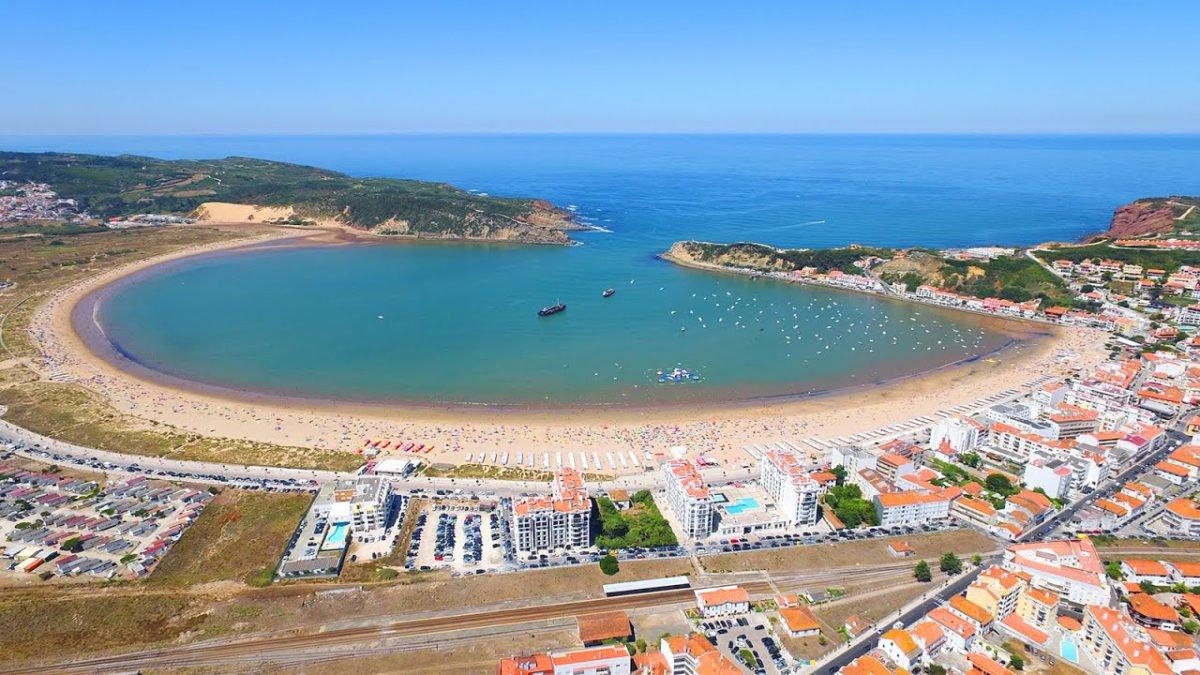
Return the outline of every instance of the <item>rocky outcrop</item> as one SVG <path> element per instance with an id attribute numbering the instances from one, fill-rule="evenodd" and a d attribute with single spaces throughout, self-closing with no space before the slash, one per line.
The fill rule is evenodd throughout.
<path id="1" fill-rule="evenodd" d="M 1177 215 L 1174 204 L 1171 200 L 1153 199 L 1144 199 L 1121 206 L 1115 211 L 1108 230 L 1091 238 L 1093 239 L 1119 239 L 1145 237 L 1171 233 L 1175 229 Z"/>

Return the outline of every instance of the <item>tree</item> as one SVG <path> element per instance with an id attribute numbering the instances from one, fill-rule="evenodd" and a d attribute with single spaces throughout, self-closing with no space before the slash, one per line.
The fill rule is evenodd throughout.
<path id="1" fill-rule="evenodd" d="M 835 509 L 836 516 L 849 528 L 854 528 L 864 524 L 872 525 L 877 523 L 878 517 L 873 504 L 860 498 L 841 501 Z"/>
<path id="2" fill-rule="evenodd" d="M 923 560 L 917 563 L 913 571 L 914 576 L 918 581 L 926 583 L 932 581 L 932 575 L 931 570 L 927 562 Z"/>
<path id="3" fill-rule="evenodd" d="M 939 569 L 943 572 L 953 575 L 960 573 L 963 568 L 963 564 L 960 558 L 952 552 L 946 552 L 941 557 L 939 563 Z"/>
<path id="4" fill-rule="evenodd" d="M 843 465 L 839 465 L 832 468 L 830 471 L 836 478 L 835 486 L 840 486 L 845 483 L 847 472 Z"/>
<path id="5" fill-rule="evenodd" d="M 973 468 L 978 468 L 981 462 L 981 457 L 976 453 L 970 451 L 959 456 L 960 463 Z"/>
<path id="6" fill-rule="evenodd" d="M 1152 583 L 1147 580 L 1142 580 L 1144 581 L 1139 582 L 1139 589 L 1144 593 L 1148 594 L 1152 594 L 1157 591 L 1157 587 Z"/>
<path id="7" fill-rule="evenodd" d="M 635 644 L 638 652 L 645 653 L 647 648 L 647 644 L 644 638 L 638 638 Z"/>
<path id="8" fill-rule="evenodd" d="M 605 575 L 610 576 L 614 575 L 620 571 L 619 562 L 616 557 L 610 554 L 600 559 L 599 566 L 601 570 Z"/>
<path id="9" fill-rule="evenodd" d="M 988 475 L 985 481 L 986 487 L 993 492 L 1004 495 L 1014 494 L 1014 487 L 1011 481 L 1007 476 L 997 473 L 993 473 Z"/>
<path id="10" fill-rule="evenodd" d="M 972 565 L 976 566 L 980 566 L 982 562 L 982 556 L 979 554 L 974 554 L 971 559 Z"/>
<path id="11" fill-rule="evenodd" d="M 1123 579 L 1124 575 L 1119 561 L 1111 560 L 1104 564 L 1106 575 L 1113 580 L 1119 580 Z"/>
<path id="12" fill-rule="evenodd" d="M 947 675 L 946 668 L 938 664 L 931 664 L 925 671 L 927 675 Z"/>
<path id="13" fill-rule="evenodd" d="M 1182 622 L 1182 627 L 1185 632 L 1193 635 L 1200 631 L 1200 623 L 1194 619 L 1189 619 Z"/>
<path id="14" fill-rule="evenodd" d="M 1022 656 L 1014 652 L 1010 652 L 1010 661 L 1009 665 L 1015 670 L 1020 671 L 1024 669 L 1025 662 Z"/>

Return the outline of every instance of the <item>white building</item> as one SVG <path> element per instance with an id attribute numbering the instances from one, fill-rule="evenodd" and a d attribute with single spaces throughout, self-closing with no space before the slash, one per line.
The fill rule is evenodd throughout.
<path id="1" fill-rule="evenodd" d="M 764 453 L 760 466 L 760 482 L 768 494 L 775 500 L 778 510 L 791 527 L 808 526 L 815 524 L 818 519 L 818 504 L 820 492 L 820 486 L 812 477 L 796 453 L 785 449 L 770 448 Z"/>
<path id="2" fill-rule="evenodd" d="M 562 675 L 631 675 L 631 659 L 627 649 L 621 645 L 603 645 L 548 654 L 543 653 L 510 657 L 500 660 L 496 671 L 502 675 L 541 675 L 545 674 Z"/>
<path id="3" fill-rule="evenodd" d="M 590 543 L 590 528 L 591 502 L 579 472 L 568 467 L 562 467 L 554 479 L 552 495 L 526 498 L 513 501 L 513 528 L 517 551 L 523 554 L 530 554 L 545 550 L 586 548 Z"/>
<path id="4" fill-rule="evenodd" d="M 683 529 L 686 536 L 692 539 L 702 539 L 708 537 L 714 530 L 714 508 L 711 494 L 696 464 L 688 459 L 670 460 L 663 464 L 666 498 L 669 505 Z"/>
<path id="5" fill-rule="evenodd" d="M 1027 488 L 1034 490 L 1041 488 L 1050 498 L 1063 499 L 1070 492 L 1073 478 L 1072 469 L 1061 459 L 1056 458 L 1048 459 L 1035 458 L 1030 460 L 1025 466 L 1022 479 Z"/>
<path id="6" fill-rule="evenodd" d="M 936 449 L 946 444 L 957 453 L 965 453 L 973 451 L 979 444 L 984 428 L 982 424 L 970 418 L 962 416 L 940 418 L 931 428 L 930 446 Z"/>
<path id="7" fill-rule="evenodd" d="M 931 493 L 917 490 L 876 494 L 873 498 L 875 509 L 880 521 L 880 526 L 900 526 L 917 525 L 948 518 L 951 500 L 949 494 L 942 492 Z"/>
<path id="8" fill-rule="evenodd" d="M 1085 539 L 1069 539 L 1037 542 L 1011 545 L 1004 553 L 1003 567 L 1013 572 L 1023 572 L 1031 576 L 1031 585 L 1057 594 L 1064 599 L 1077 605 L 1101 604 L 1109 605 L 1111 593 L 1101 560 L 1090 541 Z"/>
<path id="9" fill-rule="evenodd" d="M 390 500 L 392 494 L 391 483 L 386 479 L 374 476 L 336 479 L 324 484 L 313 503 L 311 511 L 313 515 L 327 520 L 332 523 L 350 523 L 353 532 L 359 533 L 382 528 L 386 525 Z"/>
<path id="10" fill-rule="evenodd" d="M 747 591 L 740 586 L 733 585 L 722 587 L 695 591 L 697 607 L 703 617 L 708 618 L 748 613 L 750 609 L 750 600 Z"/>

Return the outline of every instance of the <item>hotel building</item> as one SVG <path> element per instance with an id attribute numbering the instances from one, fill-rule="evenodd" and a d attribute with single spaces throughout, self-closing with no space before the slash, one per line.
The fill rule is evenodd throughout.
<path id="1" fill-rule="evenodd" d="M 529 554 L 544 550 L 571 548 L 586 548 L 590 543 L 591 503 L 580 473 L 574 469 L 562 467 L 554 479 L 552 495 L 527 498 L 513 501 L 513 529 L 518 553 Z"/>
<path id="2" fill-rule="evenodd" d="M 354 532 L 363 532 L 383 528 L 386 524 L 392 491 L 390 481 L 380 477 L 359 477 L 355 478 L 336 479 L 325 484 L 314 501 L 312 508 L 313 515 L 327 520 L 332 523 L 349 523 Z"/>
<path id="3" fill-rule="evenodd" d="M 791 527 L 808 526 L 814 525 L 818 519 L 818 503 L 821 489 L 794 451 L 771 448 L 765 453 L 760 464 L 760 482 L 765 490 L 775 501 L 779 511 Z"/>
<path id="4" fill-rule="evenodd" d="M 714 508 L 711 494 L 696 464 L 688 459 L 671 460 L 663 464 L 666 498 L 668 503 L 683 529 L 685 536 L 692 539 L 702 539 L 708 537 L 714 530 Z"/>

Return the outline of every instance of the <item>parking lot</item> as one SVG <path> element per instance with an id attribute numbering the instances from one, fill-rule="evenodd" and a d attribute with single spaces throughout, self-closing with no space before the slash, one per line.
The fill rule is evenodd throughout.
<path id="1" fill-rule="evenodd" d="M 871 539 L 883 537 L 925 534 L 963 527 L 959 521 L 948 519 L 916 526 L 871 527 L 854 530 L 822 531 L 815 527 L 810 531 L 803 531 L 795 533 L 777 533 L 724 538 L 712 538 L 697 543 L 694 548 L 698 554 L 732 553 L 736 551 L 761 550 L 801 545 L 807 545 Z"/>
<path id="2" fill-rule="evenodd" d="M 751 614 L 743 616 L 704 620 L 700 624 L 700 630 L 712 640 L 728 657 L 741 664 L 745 664 L 744 653 L 749 652 L 757 662 L 759 669 L 749 668 L 751 672 L 773 675 L 790 672 L 790 658 L 772 634 L 770 621 L 763 614 Z"/>
<path id="3" fill-rule="evenodd" d="M 406 556 L 406 568 L 423 570 L 449 568 L 459 573 L 481 573 L 505 568 L 505 549 L 507 538 L 497 509 L 477 503 L 465 503 L 455 500 L 436 500 L 418 514 L 412 540 Z"/>

